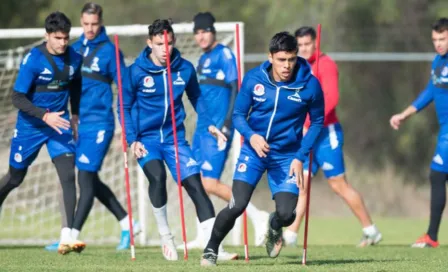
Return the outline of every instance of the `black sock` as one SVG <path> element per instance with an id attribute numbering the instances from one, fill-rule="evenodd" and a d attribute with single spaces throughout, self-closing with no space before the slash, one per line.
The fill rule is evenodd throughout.
<path id="1" fill-rule="evenodd" d="M 95 181 L 95 195 L 100 202 L 115 216 L 118 221 L 120 221 L 126 217 L 127 213 L 120 203 L 117 198 L 108 186 L 101 181 L 98 175 L 99 174 L 96 174 Z"/>
<path id="2" fill-rule="evenodd" d="M 61 211 L 62 227 L 72 228 L 74 219 L 76 204 L 76 195 L 75 172 L 74 167 L 75 169 L 74 155 L 68 156 L 65 154 L 63 154 L 53 159 L 61 185 L 62 189 L 62 200 L 60 201 L 61 207 L 60 206 Z"/>
<path id="3" fill-rule="evenodd" d="M 274 199 L 276 204 L 276 211 L 270 223 L 272 229 L 279 230 L 284 227 L 288 226 L 294 222 L 296 215 L 295 211 L 297 204 L 298 199 L 298 195 L 292 193 L 286 192 L 280 192 L 274 195 Z"/>
<path id="4" fill-rule="evenodd" d="M 249 202 L 255 187 L 244 182 L 235 180 L 232 187 L 232 198 L 227 206 L 220 212 L 216 218 L 211 235 L 210 239 L 205 249 L 204 248 L 204 253 L 212 250 L 217 254 L 219 246 L 226 236 L 230 231 L 233 227 L 237 218 L 241 215 L 247 206 Z"/>
<path id="5" fill-rule="evenodd" d="M 19 186 L 23 181 L 27 172 L 27 168 L 21 169 L 17 169 L 11 166 L 10 165 L 8 173 L 0 179 L 0 207 L 1 207 L 4 201 L 11 191 Z"/>
<path id="6" fill-rule="evenodd" d="M 448 173 L 439 172 L 431 170 L 430 178 L 431 184 L 431 195 L 430 218 L 430 222 L 429 227 L 427 233 L 430 236 L 432 240 L 437 241 L 438 239 L 438 233 L 440 225 L 442 215 L 446 202 L 446 182 L 448 177 Z"/>
<path id="7" fill-rule="evenodd" d="M 92 172 L 80 170 L 78 172 L 78 182 L 80 189 L 80 194 L 73 224 L 73 228 L 77 230 L 81 231 L 82 228 L 92 208 L 94 200 L 95 194 L 95 187 L 94 187 L 96 172 Z"/>

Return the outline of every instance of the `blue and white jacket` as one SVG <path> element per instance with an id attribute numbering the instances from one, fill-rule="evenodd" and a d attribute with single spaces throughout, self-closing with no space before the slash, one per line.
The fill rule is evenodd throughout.
<path id="1" fill-rule="evenodd" d="M 237 97 L 233 117 L 233 122 L 235 127 L 244 138 L 246 145 L 250 146 L 250 139 L 253 134 L 262 135 L 270 146 L 270 150 L 284 154 L 295 153 L 295 157 L 303 162 L 308 155 L 323 126 L 324 118 L 324 104 L 323 93 L 317 78 L 312 75 L 310 66 L 305 59 L 298 57 L 297 63 L 291 82 L 275 82 L 270 74 L 273 67 L 268 60 L 261 65 L 251 70 L 245 75 L 241 89 Z M 303 125 L 308 112 L 312 123 L 303 139 Z"/>
<path id="2" fill-rule="evenodd" d="M 167 67 L 158 66 L 153 63 L 149 57 L 152 48 L 146 47 L 136 60 L 126 71 L 124 79 L 123 98 L 123 109 L 127 142 L 130 144 L 144 137 L 162 143 L 174 143 L 172 125 L 171 108 L 168 79 Z M 177 135 L 179 141 L 183 140 L 185 136 L 185 128 L 183 122 L 186 116 L 182 97 L 185 90 L 188 98 L 195 109 L 198 115 L 207 116 L 207 108 L 200 98 L 201 92 L 194 67 L 190 62 L 182 58 L 180 52 L 174 48 L 171 57 L 171 65 L 174 107 Z M 209 117 L 207 119 L 210 125 L 214 125 Z"/>

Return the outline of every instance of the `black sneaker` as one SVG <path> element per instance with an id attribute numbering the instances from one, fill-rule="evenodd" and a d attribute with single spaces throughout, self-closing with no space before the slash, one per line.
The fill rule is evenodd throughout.
<path id="1" fill-rule="evenodd" d="M 216 266 L 218 256 L 212 249 L 208 248 L 207 247 L 204 251 L 203 256 L 202 254 L 201 266 Z"/>
<path id="2" fill-rule="evenodd" d="M 282 228 L 278 229 L 280 230 L 275 230 L 271 228 L 271 224 L 270 223 L 275 213 L 271 213 L 269 217 L 268 224 L 268 232 L 266 236 L 266 248 L 268 256 L 272 258 L 276 258 L 279 254 L 281 250 L 283 245 Z"/>

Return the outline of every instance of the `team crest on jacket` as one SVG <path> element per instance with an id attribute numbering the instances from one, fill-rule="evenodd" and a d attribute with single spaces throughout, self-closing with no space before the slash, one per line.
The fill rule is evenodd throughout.
<path id="1" fill-rule="evenodd" d="M 206 68 L 210 65 L 211 61 L 210 58 L 207 58 L 204 63 L 203 67 Z"/>
<path id="2" fill-rule="evenodd" d="M 253 91 L 255 95 L 260 96 L 264 95 L 265 93 L 265 89 L 263 85 L 261 84 L 256 84 L 254 88 L 254 91 Z"/>
<path id="3" fill-rule="evenodd" d="M 153 80 L 152 76 L 146 76 L 143 81 L 143 85 L 148 88 L 152 88 L 150 87 L 154 86 L 154 78 Z"/>
<path id="4" fill-rule="evenodd" d="M 442 77 L 443 75 L 444 77 L 448 75 L 448 66 L 445 66 L 442 71 L 441 73 Z"/>

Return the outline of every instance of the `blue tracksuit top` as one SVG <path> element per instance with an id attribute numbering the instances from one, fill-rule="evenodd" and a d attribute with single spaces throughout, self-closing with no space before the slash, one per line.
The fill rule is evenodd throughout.
<path id="1" fill-rule="evenodd" d="M 174 143 L 172 125 L 171 108 L 167 70 L 168 67 L 156 66 L 149 57 L 152 48 L 146 47 L 132 65 L 127 69 L 124 77 L 123 100 L 123 108 L 127 142 L 130 144 L 144 137 L 152 139 L 161 143 Z M 209 117 L 207 119 L 207 108 L 200 98 L 201 92 L 194 67 L 190 62 L 182 58 L 180 52 L 174 48 L 171 57 L 171 65 L 174 107 L 177 134 L 179 141 L 183 140 L 185 136 L 185 128 L 183 122 L 186 116 L 185 110 L 182 101 L 182 97 L 185 90 L 189 99 L 199 116 L 205 116 L 209 125 L 214 125 Z"/>
<path id="2" fill-rule="evenodd" d="M 107 35 L 104 26 L 96 38 L 92 40 L 87 40 L 83 34 L 78 41 L 73 44 L 73 47 L 76 51 L 84 56 L 84 62 L 87 58 L 91 59 L 90 63 L 84 63 L 82 70 L 83 75 L 82 82 L 82 93 L 80 105 L 80 112 L 79 116 L 80 124 L 80 129 L 96 128 L 99 125 L 114 128 L 113 99 L 113 92 L 111 86 L 112 81 L 117 82 L 117 73 L 115 53 L 115 46 L 109 39 Z M 123 56 L 120 51 L 120 63 L 123 72 L 125 65 Z M 96 79 L 95 76 L 103 80 L 103 81 Z"/>
<path id="3" fill-rule="evenodd" d="M 270 150 L 284 154 L 293 153 L 296 158 L 303 162 L 308 155 L 323 126 L 324 118 L 324 104 L 323 93 L 317 79 L 312 74 L 310 66 L 305 59 L 298 57 L 297 63 L 291 82 L 275 82 L 270 75 L 273 66 L 267 61 L 250 71 L 245 75 L 241 89 L 236 99 L 233 117 L 233 122 L 235 127 L 245 139 L 245 144 L 250 145 L 249 141 L 252 135 L 257 134 L 263 136 L 270 146 Z M 308 112 L 310 116 L 311 124 L 305 137 L 303 137 L 303 125 Z"/>
<path id="4" fill-rule="evenodd" d="M 432 64 L 431 76 L 427 85 L 424 91 L 422 91 L 415 101 L 411 104 L 419 111 L 424 108 L 434 100 L 435 108 L 440 127 L 440 133 L 444 134 L 448 133 L 448 54 L 443 55 L 445 56 L 437 55 L 433 61 Z"/>

